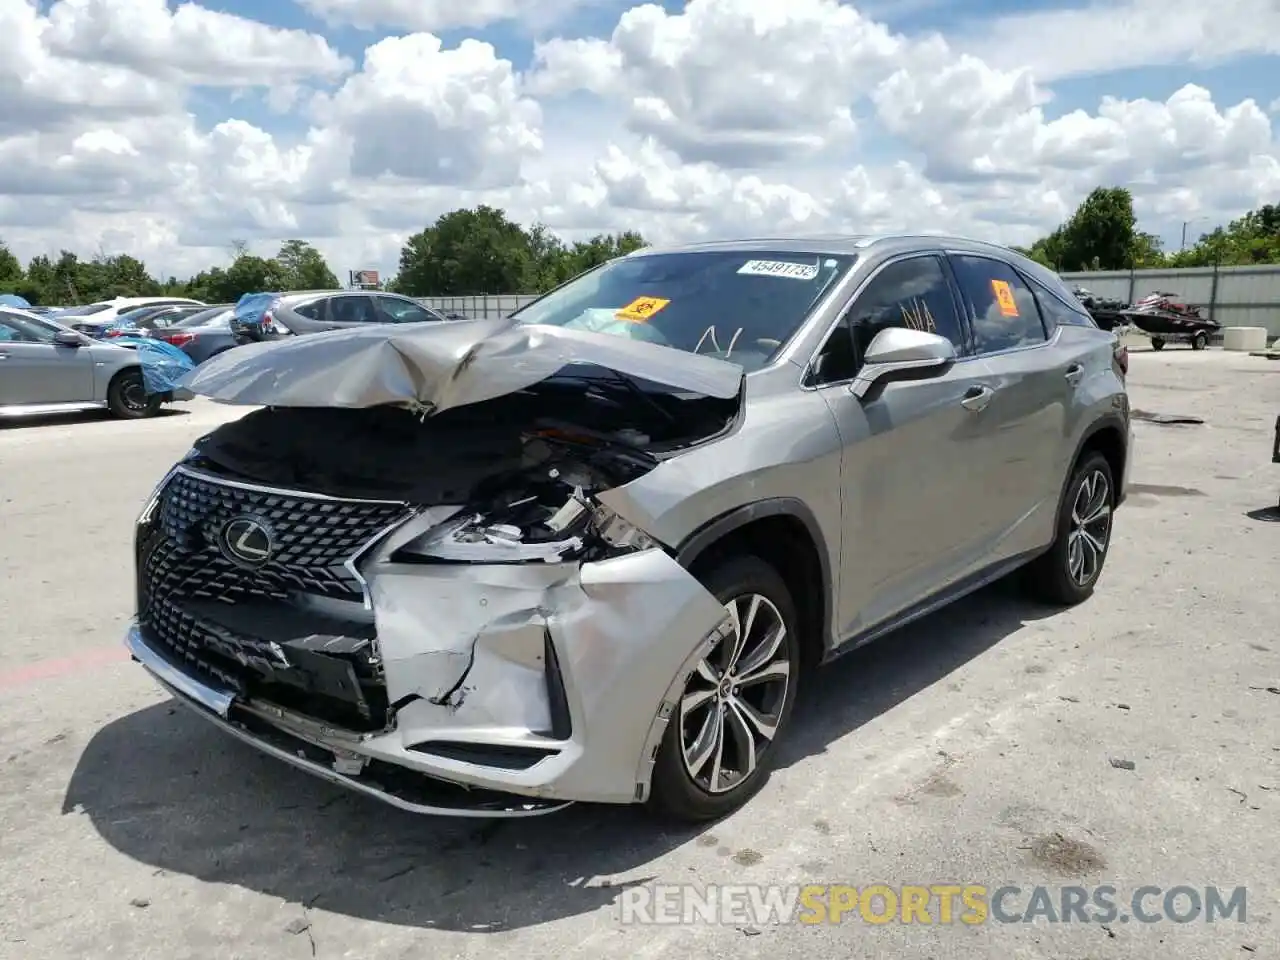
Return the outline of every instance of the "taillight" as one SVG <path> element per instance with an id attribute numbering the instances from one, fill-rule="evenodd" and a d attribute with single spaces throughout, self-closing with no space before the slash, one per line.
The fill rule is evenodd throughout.
<path id="1" fill-rule="evenodd" d="M 1129 356 L 1127 346 L 1122 343 L 1117 342 L 1115 353 L 1115 361 L 1123 376 L 1127 376 L 1129 365 Z"/>
<path id="2" fill-rule="evenodd" d="M 181 347 L 192 342 L 195 338 L 194 335 L 187 333 L 171 333 L 163 335 L 160 339 L 169 344 L 177 347 Z"/>

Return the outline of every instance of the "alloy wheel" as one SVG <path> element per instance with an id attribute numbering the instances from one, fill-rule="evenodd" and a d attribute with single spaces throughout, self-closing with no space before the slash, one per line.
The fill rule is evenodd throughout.
<path id="1" fill-rule="evenodd" d="M 698 664 L 680 701 L 679 712 L 681 747 L 686 772 L 701 789 L 713 794 L 728 793 L 752 775 L 775 739 L 791 679 L 790 637 L 780 611 L 768 598 L 752 592 L 724 604 L 732 622 L 732 631 Z"/>
<path id="2" fill-rule="evenodd" d="M 123 385 L 121 392 L 121 400 L 126 407 L 134 411 L 141 411 L 147 409 L 148 399 L 144 384 L 140 379 L 131 379 Z"/>
<path id="3" fill-rule="evenodd" d="M 1111 529 L 1112 511 L 1109 480 L 1101 470 L 1094 470 L 1088 474 L 1080 485 L 1073 503 L 1067 553 L 1068 573 L 1074 583 L 1082 587 L 1088 586 L 1098 576 L 1108 547 Z"/>

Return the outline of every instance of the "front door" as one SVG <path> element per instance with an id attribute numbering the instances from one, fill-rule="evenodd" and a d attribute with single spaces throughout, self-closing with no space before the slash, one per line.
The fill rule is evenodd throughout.
<path id="1" fill-rule="evenodd" d="M 55 327 L 9 313 L 0 313 L 0 405 L 68 403 L 93 401 L 94 373 L 93 362 L 88 347 L 61 346 L 54 343 Z"/>
<path id="2" fill-rule="evenodd" d="M 946 336 L 963 352 L 966 340 L 957 299 L 940 256 L 922 255 L 894 261 L 882 267 L 855 299 L 823 352 L 835 361 L 820 361 L 818 388 L 835 416 L 844 444 L 842 480 L 845 529 L 842 543 L 839 612 L 843 638 L 866 632 L 961 577 L 966 547 L 975 538 L 974 512 L 986 495 L 972 440 L 983 422 L 969 401 L 989 372 L 983 360 L 963 357 L 946 372 L 932 379 L 890 384 L 867 400 L 860 400 L 848 389 L 869 343 L 880 330 L 893 326 L 913 327 Z"/>

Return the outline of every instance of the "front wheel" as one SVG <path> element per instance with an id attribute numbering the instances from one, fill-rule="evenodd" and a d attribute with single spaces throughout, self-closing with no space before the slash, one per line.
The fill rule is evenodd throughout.
<path id="1" fill-rule="evenodd" d="M 1193 350 L 1203 350 L 1207 347 L 1209 338 L 1207 333 L 1203 331 L 1199 331 L 1192 337 L 1191 345 Z"/>
<path id="2" fill-rule="evenodd" d="M 1099 452 L 1090 452 L 1075 466 L 1060 507 L 1055 541 L 1048 551 L 1030 564 L 1025 571 L 1025 581 L 1029 592 L 1038 599 L 1052 604 L 1068 606 L 1083 602 L 1091 595 L 1101 574 L 1110 545 L 1115 497 L 1114 481 L 1109 462 Z"/>
<path id="3" fill-rule="evenodd" d="M 754 556 L 740 556 L 719 564 L 704 579 L 704 586 L 725 606 L 734 627 L 692 670 L 669 721 L 655 762 L 649 808 L 664 817 L 687 822 L 703 822 L 721 817 L 744 805 L 763 785 L 794 705 L 800 670 L 800 646 L 794 602 L 783 580 L 773 567 Z"/>
<path id="4" fill-rule="evenodd" d="M 1154 337 L 1150 339 L 1153 350 L 1158 351 L 1163 349 L 1165 345 L 1165 340 L 1158 337 Z"/>
<path id="5" fill-rule="evenodd" d="M 147 394 L 141 370 L 133 369 L 118 374 L 110 383 L 107 394 L 107 406 L 113 416 L 123 419 L 139 419 L 155 416 L 164 401 L 159 394 Z"/>

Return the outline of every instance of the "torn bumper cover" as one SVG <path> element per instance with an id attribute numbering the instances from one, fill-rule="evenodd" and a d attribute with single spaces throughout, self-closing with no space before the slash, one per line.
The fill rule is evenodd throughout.
<path id="1" fill-rule="evenodd" d="M 236 571 L 197 542 L 208 538 L 201 514 L 219 494 L 197 484 L 198 475 L 177 468 L 138 521 L 139 617 L 127 632 L 127 648 L 169 692 L 231 733 L 288 763 L 414 812 L 464 816 L 518 816 L 549 812 L 573 801 L 632 802 L 646 798 L 654 756 L 687 675 L 728 627 L 725 609 L 664 550 L 654 545 L 591 562 L 405 563 L 402 548 L 442 525 L 452 509 L 411 512 L 363 544 L 360 524 L 379 529 L 387 519 L 370 505 L 316 497 L 312 503 L 261 500 L 261 517 L 274 508 L 297 518 L 314 510 L 356 532 L 354 559 L 312 554 L 296 567 L 312 579 L 307 607 L 256 607 L 235 592 Z M 322 579 L 331 575 L 358 585 L 364 601 L 336 592 L 322 604 L 317 599 Z M 311 534 L 301 525 L 282 549 L 300 551 Z"/>

